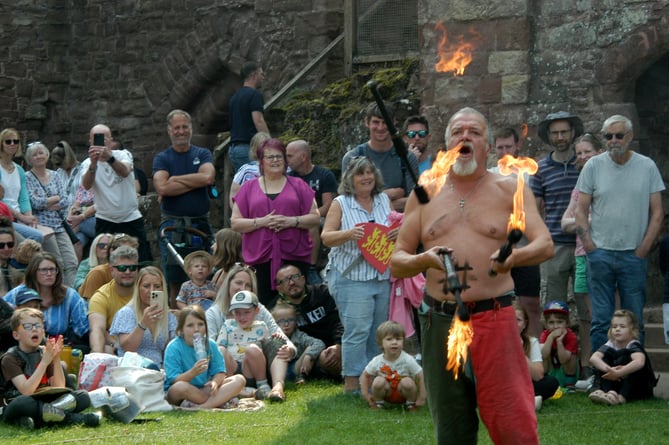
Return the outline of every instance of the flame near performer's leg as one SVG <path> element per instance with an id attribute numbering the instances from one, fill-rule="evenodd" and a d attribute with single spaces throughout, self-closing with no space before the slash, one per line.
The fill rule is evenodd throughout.
<path id="1" fill-rule="evenodd" d="M 447 343 L 447 358 L 446 371 L 452 370 L 456 381 L 458 378 L 460 369 L 466 363 L 468 356 L 468 350 L 473 338 L 473 331 L 470 320 L 466 322 L 461 321 L 456 313 L 450 328 Z"/>

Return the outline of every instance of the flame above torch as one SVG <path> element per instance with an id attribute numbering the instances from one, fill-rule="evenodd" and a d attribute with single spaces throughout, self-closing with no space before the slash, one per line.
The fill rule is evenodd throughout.
<path id="1" fill-rule="evenodd" d="M 472 62 L 473 58 L 472 53 L 476 49 L 476 45 L 472 42 L 464 42 L 464 35 L 457 36 L 457 43 L 449 41 L 447 29 L 441 21 L 435 26 L 435 30 L 441 33 L 438 45 L 438 50 L 439 60 L 435 66 L 436 72 L 448 72 L 452 71 L 454 76 L 462 76 L 467 66 Z M 474 40 L 480 39 L 480 35 L 472 28 L 469 33 L 473 35 Z"/>
<path id="2" fill-rule="evenodd" d="M 525 231 L 525 218 L 523 193 L 525 181 L 525 174 L 534 175 L 538 169 L 538 164 L 534 159 L 526 157 L 519 157 L 515 158 L 510 155 L 506 155 L 498 161 L 499 173 L 505 176 L 512 174 L 516 174 L 517 178 L 517 187 L 513 199 L 513 211 L 510 216 L 507 229 L 507 233 L 516 228 L 521 231 Z"/>

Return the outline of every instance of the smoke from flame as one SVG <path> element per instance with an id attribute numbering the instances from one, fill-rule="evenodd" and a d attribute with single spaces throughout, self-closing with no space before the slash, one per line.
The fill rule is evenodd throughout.
<path id="1" fill-rule="evenodd" d="M 509 218 L 507 233 L 514 229 L 525 230 L 525 218 L 523 193 L 525 181 L 525 174 L 534 175 L 538 169 L 538 164 L 534 159 L 527 157 L 519 157 L 515 158 L 510 155 L 506 155 L 498 161 L 499 173 L 506 176 L 512 174 L 517 174 L 517 187 L 513 199 L 513 211 Z"/>
<path id="2" fill-rule="evenodd" d="M 471 325 L 471 321 L 464 322 L 456 315 L 453 320 L 449 332 L 447 346 L 447 359 L 446 370 L 452 370 L 454 375 L 454 380 L 458 379 L 460 368 L 466 363 L 468 356 L 468 348 L 473 338 L 473 331 Z"/>
<path id="3" fill-rule="evenodd" d="M 438 51 L 439 60 L 435 66 L 436 72 L 448 72 L 452 71 L 454 76 L 463 75 L 465 69 L 471 62 L 473 58 L 472 53 L 476 47 L 472 41 L 468 42 L 464 42 L 465 36 L 463 35 L 457 36 L 457 43 L 449 41 L 447 30 L 442 21 L 435 26 L 435 30 L 441 33 L 438 45 Z M 471 27 L 470 32 L 473 36 L 473 40 L 478 40 L 481 36 Z"/>

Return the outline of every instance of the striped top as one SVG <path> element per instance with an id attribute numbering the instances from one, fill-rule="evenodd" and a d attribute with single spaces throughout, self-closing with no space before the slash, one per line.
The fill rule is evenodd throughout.
<path id="1" fill-rule="evenodd" d="M 353 196 L 340 195 L 335 198 L 342 210 L 340 230 L 349 230 L 357 224 L 371 222 L 388 226 L 388 216 L 391 210 L 389 197 L 384 193 L 380 193 L 374 196 L 372 212 L 365 210 L 356 200 Z M 357 260 L 361 253 L 355 240 L 350 240 L 331 249 L 329 256 L 330 266 L 342 273 L 355 261 L 359 262 L 346 274 L 345 278 L 356 281 L 366 281 L 374 279 L 381 280 L 387 280 L 390 276 L 389 268 L 384 274 L 380 274 L 374 267 L 365 260 Z"/>
<path id="2" fill-rule="evenodd" d="M 561 219 L 569 204 L 572 191 L 576 184 L 579 173 L 575 166 L 575 155 L 566 163 L 554 161 L 551 156 L 552 152 L 548 156 L 538 162 L 538 172 L 531 177 L 530 186 L 535 197 L 543 199 L 544 203 L 545 221 L 554 242 L 565 244 L 575 244 L 575 235 L 563 232 L 561 228 Z"/>

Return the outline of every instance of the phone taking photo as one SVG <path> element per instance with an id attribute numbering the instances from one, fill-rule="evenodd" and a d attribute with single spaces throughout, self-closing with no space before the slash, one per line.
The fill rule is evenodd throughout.
<path id="1" fill-rule="evenodd" d="M 101 133 L 95 133 L 93 136 L 93 145 L 96 146 L 105 146 L 105 135 Z"/>
<path id="2" fill-rule="evenodd" d="M 163 291 L 151 291 L 150 301 L 150 305 L 153 306 L 159 306 L 161 301 L 162 301 L 163 295 Z"/>

